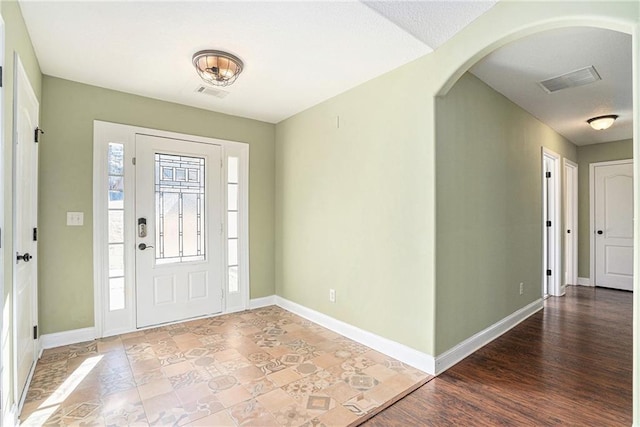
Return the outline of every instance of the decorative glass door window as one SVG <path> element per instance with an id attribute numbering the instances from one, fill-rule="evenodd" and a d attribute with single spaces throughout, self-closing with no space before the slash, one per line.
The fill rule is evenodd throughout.
<path id="1" fill-rule="evenodd" d="M 205 158 L 181 156 L 158 153 L 155 157 L 156 243 L 156 263 L 161 264 L 196 261 L 201 261 L 205 259 L 205 214 L 204 210 L 205 202 Z"/>
<path id="2" fill-rule="evenodd" d="M 238 283 L 238 251 L 239 223 L 238 219 L 239 207 L 238 201 L 239 187 L 239 157 L 227 157 L 227 245 L 228 243 L 227 254 L 228 282 L 228 293 L 238 292 L 239 288 Z"/>
<path id="3" fill-rule="evenodd" d="M 109 293 L 109 311 L 125 309 L 125 273 L 124 250 L 124 145 L 119 143 L 109 143 L 108 151 L 108 225 Z"/>

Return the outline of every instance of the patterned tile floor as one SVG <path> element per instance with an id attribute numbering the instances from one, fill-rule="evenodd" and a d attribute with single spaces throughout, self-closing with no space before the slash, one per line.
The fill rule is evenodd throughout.
<path id="1" fill-rule="evenodd" d="M 161 327 L 99 340 L 47 350 L 38 362 L 20 418 L 24 425 L 124 426 L 129 425 L 266 426 L 343 426 L 356 425 L 431 378 L 426 374 L 275 306 Z"/>

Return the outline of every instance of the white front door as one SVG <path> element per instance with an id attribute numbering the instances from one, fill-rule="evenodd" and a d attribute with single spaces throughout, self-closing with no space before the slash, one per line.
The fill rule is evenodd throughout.
<path id="1" fill-rule="evenodd" d="M 221 159 L 221 146 L 139 134 L 136 137 L 136 272 L 137 328 L 222 312 L 223 254 Z"/>
<path id="2" fill-rule="evenodd" d="M 612 288 L 627 290 L 633 290 L 633 165 L 631 161 L 614 164 L 598 165 L 593 167 L 594 177 L 594 189 L 595 265 L 595 285 Z"/>
<path id="3" fill-rule="evenodd" d="M 34 330 L 37 324 L 37 244 L 35 232 L 37 225 L 37 178 L 38 146 L 33 139 L 38 125 L 39 104 L 20 61 L 16 55 L 15 143 L 14 149 L 15 159 L 15 169 L 14 186 L 15 190 L 14 223 L 15 246 L 14 293 L 14 332 L 16 376 L 16 388 L 18 400 L 24 394 L 30 373 L 34 366 L 37 354 Z"/>

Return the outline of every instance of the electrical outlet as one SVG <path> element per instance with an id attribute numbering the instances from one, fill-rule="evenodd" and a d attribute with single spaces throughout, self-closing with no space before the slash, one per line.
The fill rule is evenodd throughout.
<path id="1" fill-rule="evenodd" d="M 329 292 L 329 298 L 330 302 L 334 302 L 335 304 L 336 298 L 336 291 L 334 289 L 330 289 Z"/>
<path id="2" fill-rule="evenodd" d="M 520 282 L 519 287 L 519 294 L 522 295 L 523 295 L 524 291 L 524 283 L 522 282 Z"/>

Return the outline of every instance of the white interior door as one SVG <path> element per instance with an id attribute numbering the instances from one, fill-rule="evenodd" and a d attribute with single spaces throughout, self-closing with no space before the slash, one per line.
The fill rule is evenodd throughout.
<path id="1" fill-rule="evenodd" d="M 136 139 L 136 212 L 137 222 L 136 257 L 137 326 L 142 327 L 222 312 L 223 252 L 221 157 L 221 146 L 201 143 L 137 134 Z"/>
<path id="2" fill-rule="evenodd" d="M 30 373 L 34 366 L 37 355 L 34 328 L 37 324 L 37 244 L 33 230 L 37 227 L 37 176 L 38 146 L 34 139 L 34 132 L 38 126 L 39 104 L 20 61 L 16 55 L 15 137 L 14 142 L 15 166 L 14 189 L 15 196 L 14 215 L 14 228 L 16 259 L 14 274 L 14 350 L 17 399 L 21 398 L 25 390 Z"/>
<path id="3" fill-rule="evenodd" d="M 627 290 L 633 290 L 633 165 L 632 161 L 614 164 L 598 165 L 594 166 L 594 193 L 595 263 L 595 285 L 612 288 Z"/>
<path id="4" fill-rule="evenodd" d="M 578 193 L 577 185 L 578 175 L 578 165 L 565 159 L 564 162 L 564 169 L 565 191 L 564 195 L 565 205 L 565 227 L 564 242 L 565 254 L 564 258 L 565 276 L 564 284 L 577 285 L 577 279 L 578 275 L 577 268 L 577 229 L 578 217 L 577 213 Z"/>
<path id="5" fill-rule="evenodd" d="M 561 283 L 561 254 L 560 223 L 561 219 L 560 212 L 560 165 L 560 156 L 552 151 L 543 147 L 542 166 L 543 192 L 543 286 L 542 293 L 543 297 L 551 296 L 560 296 L 564 294 L 564 288 Z"/>

